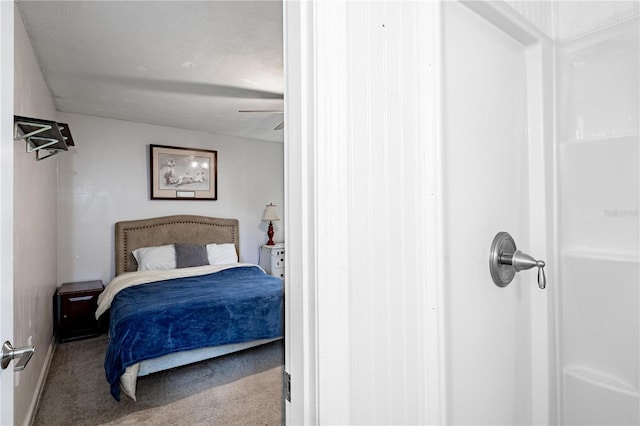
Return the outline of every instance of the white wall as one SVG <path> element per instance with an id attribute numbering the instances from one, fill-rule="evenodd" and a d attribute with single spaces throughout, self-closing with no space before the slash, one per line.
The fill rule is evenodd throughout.
<path id="1" fill-rule="evenodd" d="M 286 19 L 288 40 L 293 43 L 292 34 L 302 33 L 303 46 L 293 44 L 287 64 L 293 99 L 305 108 L 299 123 L 293 124 L 287 135 L 291 180 L 307 170 L 310 180 L 289 181 L 289 196 L 303 217 L 295 222 L 302 233 L 289 236 L 301 250 L 288 254 L 287 268 L 300 279 L 288 287 L 301 285 L 302 314 L 291 318 L 303 341 L 314 340 L 312 345 L 289 351 L 294 359 L 286 361 L 291 369 L 293 391 L 289 423 L 304 422 L 323 424 L 424 424 L 438 415 L 427 406 L 429 356 L 427 318 L 432 314 L 427 302 L 427 236 L 425 232 L 429 189 L 426 184 L 428 148 L 434 127 L 432 106 L 434 73 L 433 58 L 434 2 L 316 2 L 311 9 L 300 8 L 304 15 Z M 316 373 L 318 382 L 297 384 L 314 378 Z M 297 288 L 288 295 L 301 296 Z M 309 377 L 307 367 L 316 369 Z"/>
<path id="2" fill-rule="evenodd" d="M 277 205 L 281 219 L 284 214 L 283 201 L 284 197 L 283 144 L 211 134 L 187 130 L 74 114 L 58 113 L 58 121 L 68 123 L 76 144 L 70 151 L 59 155 L 58 218 L 58 283 L 81 280 L 100 279 L 106 284 L 114 275 L 114 222 L 177 214 L 191 214 L 240 219 L 240 260 L 254 263 L 258 261 L 259 245 L 267 242 L 266 225 L 261 219 L 265 205 L 271 202 Z M 218 199 L 214 201 L 190 201 L 150 200 L 149 189 L 149 144 L 218 150 Z M 283 241 L 284 221 L 275 222 L 275 241 Z"/>
<path id="3" fill-rule="evenodd" d="M 53 315 L 52 299 L 57 283 L 56 227 L 57 217 L 57 158 L 53 157 L 37 162 L 35 153 L 25 153 L 25 141 L 14 142 L 14 346 L 28 345 L 30 336 L 37 349 L 27 369 L 15 375 L 15 424 L 22 424 L 29 420 L 43 375 L 52 345 Z M 55 108 L 16 7 L 15 12 L 15 29 L 14 63 L 15 71 L 14 100 L 14 114 L 23 116 L 55 120 Z"/>

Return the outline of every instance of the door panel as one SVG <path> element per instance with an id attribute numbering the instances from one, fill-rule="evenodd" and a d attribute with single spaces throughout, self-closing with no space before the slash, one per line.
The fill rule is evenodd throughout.
<path id="1" fill-rule="evenodd" d="M 526 47 L 459 2 L 445 2 L 444 9 L 443 169 L 445 272 L 445 349 L 447 393 L 447 418 L 451 424 L 517 424 L 530 422 L 532 417 L 531 338 L 531 290 L 538 291 L 535 272 L 521 271 L 506 288 L 499 288 L 492 282 L 488 265 L 489 247 L 496 232 L 507 231 L 512 235 L 519 249 L 529 253 L 530 220 L 529 143 L 528 139 L 529 115 Z"/>
<path id="2" fill-rule="evenodd" d="M 13 40 L 14 2 L 2 2 L 0 4 L 0 142 L 0 208 L 0 346 L 5 340 L 13 341 L 13 281 L 12 277 L 13 267 L 13 162 L 13 81 Z M 13 424 L 13 367 L 13 361 L 6 370 L 0 370 L 0 424 L 4 425 Z"/>

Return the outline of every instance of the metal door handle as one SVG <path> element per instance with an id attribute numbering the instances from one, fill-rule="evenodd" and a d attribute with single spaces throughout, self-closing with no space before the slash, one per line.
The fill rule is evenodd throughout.
<path id="1" fill-rule="evenodd" d="M 535 267 L 538 267 L 538 285 L 540 289 L 546 289 L 546 276 L 544 272 L 545 262 L 541 260 L 537 260 L 531 256 L 521 251 L 516 249 L 515 240 L 506 232 L 500 232 L 495 236 L 491 246 L 490 263 L 490 270 L 492 278 L 495 284 L 503 288 L 510 283 L 517 272 Z"/>
<path id="2" fill-rule="evenodd" d="M 531 256 L 517 249 L 514 253 L 502 253 L 499 258 L 499 262 L 504 265 L 512 265 L 514 270 L 517 272 L 529 269 L 533 267 L 538 267 L 538 284 L 540 289 L 544 289 L 546 286 L 546 277 L 544 272 L 545 262 L 540 260 L 536 260 Z"/>
<path id="3" fill-rule="evenodd" d="M 16 359 L 20 359 L 14 367 L 14 371 L 21 371 L 25 368 L 36 349 L 34 346 L 29 346 L 18 348 L 14 348 L 9 341 L 5 341 L 2 347 L 1 368 L 5 370 L 8 366 L 11 360 Z"/>

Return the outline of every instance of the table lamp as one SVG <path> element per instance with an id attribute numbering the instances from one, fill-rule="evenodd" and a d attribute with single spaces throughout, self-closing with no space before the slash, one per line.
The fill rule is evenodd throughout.
<path id="1" fill-rule="evenodd" d="M 275 245 L 273 238 L 274 233 L 273 226 L 272 222 L 280 220 L 276 210 L 276 206 L 271 203 L 268 206 L 267 204 L 261 221 L 269 221 L 268 229 L 267 234 L 269 239 L 266 245 Z"/>

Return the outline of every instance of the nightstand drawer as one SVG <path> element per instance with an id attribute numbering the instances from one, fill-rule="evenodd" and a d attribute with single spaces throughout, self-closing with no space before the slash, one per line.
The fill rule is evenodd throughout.
<path id="1" fill-rule="evenodd" d="M 75 296 L 74 297 L 67 295 L 60 296 L 61 312 L 60 324 L 61 328 L 70 333 L 78 332 L 93 328 L 92 322 L 96 320 L 93 318 L 97 305 L 97 299 L 98 295 Z"/>
<path id="2" fill-rule="evenodd" d="M 273 268 L 270 275 L 278 277 L 284 279 L 285 273 L 285 269 L 284 267 L 281 267 L 277 268 Z"/>
<path id="3" fill-rule="evenodd" d="M 284 268 L 285 264 L 285 251 L 284 249 L 280 249 L 278 250 L 272 250 L 271 255 L 271 262 L 272 268 Z"/>

